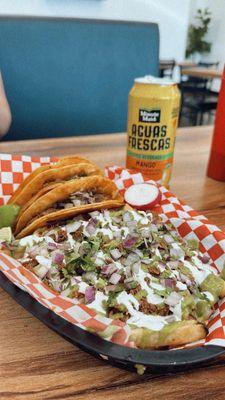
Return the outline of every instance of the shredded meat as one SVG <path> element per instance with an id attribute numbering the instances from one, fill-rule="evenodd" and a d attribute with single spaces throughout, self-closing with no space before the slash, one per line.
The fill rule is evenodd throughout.
<path id="1" fill-rule="evenodd" d="M 112 261 L 112 258 L 110 258 L 106 257 L 105 260 L 106 264 L 109 263 L 113 262 Z"/>
<path id="2" fill-rule="evenodd" d="M 85 295 L 84 297 L 84 294 L 78 292 L 78 290 L 74 289 L 73 289 L 71 293 L 71 298 L 75 298 L 80 299 L 78 300 L 84 299 Z"/>
<path id="3" fill-rule="evenodd" d="M 73 235 L 72 236 L 74 240 L 78 240 L 81 236 L 82 234 L 82 229 L 81 228 L 79 229 L 71 234 Z"/>
<path id="4" fill-rule="evenodd" d="M 69 177 L 65 179 L 66 181 L 74 179 L 77 179 L 88 176 L 87 173 L 83 172 L 80 173 L 75 175 L 74 175 L 71 177 Z"/>
<path id="5" fill-rule="evenodd" d="M 153 221 L 151 221 L 155 224 L 157 224 L 157 225 L 162 223 L 162 219 L 161 218 L 157 213 L 153 213 Z"/>
<path id="6" fill-rule="evenodd" d="M 56 243 L 60 243 L 66 240 L 67 238 L 67 232 L 65 230 L 61 229 L 60 229 L 55 233 L 51 234 L 50 236 Z"/>
<path id="7" fill-rule="evenodd" d="M 160 271 L 158 267 L 153 265 L 151 266 L 149 266 L 148 269 L 150 273 L 154 276 L 158 276 L 160 275 Z"/>
<path id="8" fill-rule="evenodd" d="M 52 213 L 62 209 L 72 208 L 72 207 L 81 205 L 97 203 L 109 199 L 109 196 L 108 196 L 104 194 L 93 191 L 91 192 L 82 192 L 72 193 L 68 198 L 63 201 L 54 203 L 47 209 L 43 211 L 34 217 L 31 221 L 32 222 L 41 217 Z M 76 204 L 76 200 L 78 203 L 80 204 Z"/>
<path id="9" fill-rule="evenodd" d="M 113 318 L 114 314 L 120 313 L 121 311 L 116 308 L 116 305 L 113 309 L 112 307 L 108 314 L 109 318 Z M 122 316 L 118 319 L 123 322 L 126 322 L 129 317 L 130 317 L 128 313 L 124 314 L 126 313 L 123 313 L 123 316 Z"/>
<path id="10" fill-rule="evenodd" d="M 147 298 L 141 298 L 140 302 L 140 306 L 139 310 L 144 313 L 147 314 L 155 314 L 157 313 L 157 309 L 156 305 L 150 304 L 148 302 L 146 299 Z"/>
<path id="11" fill-rule="evenodd" d="M 168 315 L 170 310 L 169 311 L 169 306 L 165 304 L 164 304 L 162 308 L 158 308 L 158 310 L 157 314 L 161 316 L 166 316 Z"/>
<path id="12" fill-rule="evenodd" d="M 26 268 L 31 271 L 33 271 L 33 268 L 38 265 L 38 262 L 34 259 L 29 259 L 31 260 L 22 262 L 22 265 Z"/>
<path id="13" fill-rule="evenodd" d="M 138 285 L 136 287 L 130 290 L 130 294 L 134 295 L 138 293 L 141 289 L 141 287 L 142 286 Z"/>
<path id="14" fill-rule="evenodd" d="M 56 208 L 51 207 L 51 208 L 48 209 L 43 211 L 35 216 L 35 217 L 32 218 L 30 222 L 32 222 L 43 216 L 47 215 L 56 211 L 57 211 Z"/>
<path id="15" fill-rule="evenodd" d="M 49 208 L 45 210 L 38 215 L 38 217 L 47 215 L 51 213 L 56 211 L 57 210 L 53 207 Z"/>
<path id="16" fill-rule="evenodd" d="M 67 238 L 67 232 L 64 230 L 61 229 L 57 231 L 56 236 L 56 243 L 60 243 L 66 240 Z"/>
<path id="17" fill-rule="evenodd" d="M 110 197 L 102 193 L 97 192 L 95 188 L 91 191 L 85 192 L 81 191 L 75 192 L 70 194 L 68 198 L 67 198 L 62 201 L 58 202 L 53 205 L 56 209 L 62 209 L 80 206 L 83 205 L 96 203 L 100 202 L 109 198 Z"/>
<path id="18" fill-rule="evenodd" d="M 169 306 L 165 304 L 162 308 L 160 308 L 153 304 L 148 303 L 147 299 L 146 298 L 142 298 L 140 301 L 140 311 L 146 314 L 156 314 L 161 316 L 165 316 L 168 315 L 169 311 Z"/>

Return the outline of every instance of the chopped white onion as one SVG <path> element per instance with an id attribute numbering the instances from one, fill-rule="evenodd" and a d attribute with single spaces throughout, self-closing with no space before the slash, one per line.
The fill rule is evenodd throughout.
<path id="1" fill-rule="evenodd" d="M 174 259 L 178 259 L 178 260 L 183 258 L 185 254 L 185 253 L 182 249 L 181 247 L 177 246 L 175 248 L 171 248 L 170 251 L 170 256 L 176 258 Z"/>
<path id="2" fill-rule="evenodd" d="M 118 249 L 114 249 L 110 250 L 110 253 L 112 257 L 116 260 L 120 258 L 122 255 Z"/>
<path id="3" fill-rule="evenodd" d="M 138 274 L 141 264 L 140 262 L 137 262 L 133 264 L 131 268 L 134 274 Z"/>
<path id="4" fill-rule="evenodd" d="M 132 220 L 132 216 L 129 212 L 125 212 L 123 216 L 123 220 L 126 224 L 126 222 L 130 222 Z"/>
<path id="5" fill-rule="evenodd" d="M 170 244 L 174 242 L 174 240 L 172 236 L 168 234 L 165 234 L 164 237 L 165 242 L 168 244 Z"/>
<path id="6" fill-rule="evenodd" d="M 50 269 L 52 264 L 52 260 L 49 258 L 43 257 L 45 256 L 36 256 L 36 259 L 39 264 L 47 268 L 48 269 Z"/>
<path id="7" fill-rule="evenodd" d="M 42 279 L 45 277 L 48 271 L 48 268 L 46 266 L 42 265 L 38 265 L 33 268 L 33 269 L 36 275 Z"/>
<path id="8" fill-rule="evenodd" d="M 179 261 L 178 260 L 176 261 L 170 261 L 168 262 L 168 266 L 172 269 L 176 269 L 179 265 Z"/>
<path id="9" fill-rule="evenodd" d="M 121 275 L 115 272 L 111 275 L 111 276 L 109 280 L 110 283 L 114 285 L 116 285 L 119 281 L 121 277 Z"/>
<path id="10" fill-rule="evenodd" d="M 132 252 L 133 253 L 130 253 L 124 262 L 125 265 L 128 266 L 126 265 L 131 265 L 135 262 L 139 261 L 140 258 L 139 257 L 137 254 Z"/>
<path id="11" fill-rule="evenodd" d="M 171 292 L 169 296 L 165 299 L 165 303 L 170 306 L 174 306 L 178 304 L 180 301 L 182 296 L 179 293 L 175 292 Z"/>
<path id="12" fill-rule="evenodd" d="M 81 221 L 76 221 L 72 222 L 68 224 L 67 224 L 65 228 L 66 228 L 67 233 L 73 233 L 77 231 L 81 226 L 82 225 Z"/>

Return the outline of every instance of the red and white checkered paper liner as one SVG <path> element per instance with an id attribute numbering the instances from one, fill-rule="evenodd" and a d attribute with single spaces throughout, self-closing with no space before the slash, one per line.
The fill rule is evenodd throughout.
<path id="1" fill-rule="evenodd" d="M 97 314 L 94 310 L 90 309 L 87 305 L 81 304 L 75 299 L 66 298 L 58 294 L 45 285 L 39 278 L 22 266 L 19 262 L 8 256 L 0 252 L 0 269 L 6 276 L 11 281 L 17 286 L 27 292 L 44 306 L 68 321 L 83 329 L 92 331 L 103 337 L 108 336 L 107 331 L 114 332 L 110 338 L 112 342 L 132 347 L 133 343 L 129 341 L 130 327 L 122 322 L 113 320 Z M 213 262 L 214 267 L 218 270 L 221 270 L 225 262 L 225 234 L 205 218 L 179 200 L 168 190 L 160 185 L 162 196 L 161 206 L 155 207 L 155 211 L 159 213 L 165 222 L 170 222 L 173 226 L 184 239 L 199 239 L 202 253 L 208 254 Z M 0 204 L 5 204 L 12 193 L 29 173 L 39 166 L 56 160 L 55 158 L 45 157 L 14 156 L 7 154 L 0 154 Z M 208 326 L 208 334 L 205 340 L 200 341 L 194 345 L 204 345 L 211 344 L 225 346 L 225 300 L 221 300 L 217 305 L 214 313 L 210 319 Z M 122 195 L 128 187 L 134 183 L 150 182 L 156 184 L 140 173 L 122 168 L 115 166 L 106 168 L 106 175 L 115 182 Z"/>

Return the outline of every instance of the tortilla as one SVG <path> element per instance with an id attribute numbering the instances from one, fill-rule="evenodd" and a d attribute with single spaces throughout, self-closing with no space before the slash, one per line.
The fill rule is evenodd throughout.
<path id="1" fill-rule="evenodd" d="M 98 176 L 90 176 L 92 177 L 81 178 L 78 180 L 72 180 L 59 185 L 54 189 L 39 198 L 28 207 L 21 215 L 17 222 L 15 229 L 15 233 L 18 238 L 25 236 L 32 232 L 39 227 L 46 225 L 50 221 L 55 221 L 59 219 L 63 219 L 68 218 L 83 212 L 108 208 L 117 208 L 123 206 L 124 202 L 123 198 L 118 192 L 116 185 L 113 182 L 106 178 Z M 103 200 L 95 203 L 76 206 L 69 208 L 65 208 L 58 210 L 54 208 L 54 204 L 67 199 L 72 194 L 80 191 L 88 193 L 93 190 L 103 195 Z M 46 215 L 39 215 L 44 212 Z"/>
<path id="2" fill-rule="evenodd" d="M 97 165 L 93 162 L 85 158 L 74 155 L 66 155 L 68 156 L 61 157 L 58 161 L 59 164 L 64 165 L 72 164 L 87 163 L 91 164 L 95 166 Z"/>
<path id="3" fill-rule="evenodd" d="M 50 169 L 62 167 L 62 165 L 66 165 L 77 164 L 83 162 L 94 165 L 96 165 L 90 161 L 80 157 L 76 156 L 67 156 L 69 157 L 64 157 L 60 159 L 57 163 L 43 165 L 34 170 L 31 174 L 28 175 L 20 185 L 14 192 L 8 201 L 8 204 L 16 203 L 17 202 L 17 198 L 18 196 L 25 186 L 27 186 L 32 180 L 34 178 L 39 174 Z"/>
<path id="4" fill-rule="evenodd" d="M 71 218 L 79 214 L 93 211 L 98 210 L 111 209 L 120 208 L 122 204 L 121 205 L 121 201 L 113 200 L 107 200 L 101 203 L 92 204 L 84 206 L 82 206 L 86 208 L 74 208 L 73 210 L 69 209 L 64 211 L 53 212 L 49 214 L 36 219 L 32 222 L 25 228 L 21 230 L 17 235 L 16 233 L 16 238 L 19 239 L 32 234 L 35 230 L 43 227 L 47 224 L 52 222 L 52 223 L 66 219 Z"/>
<path id="5" fill-rule="evenodd" d="M 66 165 L 62 164 L 60 167 L 48 169 L 37 174 L 29 183 L 29 184 L 24 187 L 17 196 L 16 200 L 16 204 L 20 206 L 26 205 L 26 203 L 42 189 L 44 185 L 48 185 L 52 183 L 63 182 L 72 179 L 76 176 L 77 177 L 82 176 L 101 175 L 103 174 L 101 170 L 95 166 L 91 164 L 87 163 L 80 163 L 82 164 L 76 164 Z"/>
<path id="6" fill-rule="evenodd" d="M 165 347 L 175 347 L 194 342 L 202 339 L 206 337 L 207 332 L 205 327 L 201 324 L 194 320 L 188 320 L 186 321 L 181 321 L 169 324 L 163 329 L 159 331 L 153 331 L 145 328 L 141 328 L 133 329 L 129 339 L 135 343 L 138 348 L 147 349 L 155 349 Z"/>
<path id="7" fill-rule="evenodd" d="M 13 193 L 9 200 L 8 200 L 7 204 L 11 204 L 16 203 L 17 198 L 20 193 L 26 185 L 28 185 L 31 180 L 40 173 L 45 171 L 48 170 L 54 166 L 50 165 L 44 165 L 34 170 L 31 174 L 27 176 L 19 186 Z"/>
<path id="8" fill-rule="evenodd" d="M 24 205 L 21 209 L 19 216 L 34 202 L 42 196 L 49 192 L 49 191 L 53 189 L 62 183 L 58 182 L 53 182 L 55 183 L 51 183 L 46 186 L 45 186 L 40 190 L 27 202 Z"/>

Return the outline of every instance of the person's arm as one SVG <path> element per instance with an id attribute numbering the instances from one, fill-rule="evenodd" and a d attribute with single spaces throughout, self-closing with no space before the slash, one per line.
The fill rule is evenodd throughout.
<path id="1" fill-rule="evenodd" d="M 1 74 L 0 72 L 0 139 L 6 134 L 11 124 L 11 120 L 12 120 L 10 108 L 7 100 L 4 88 L 4 86 Z"/>

